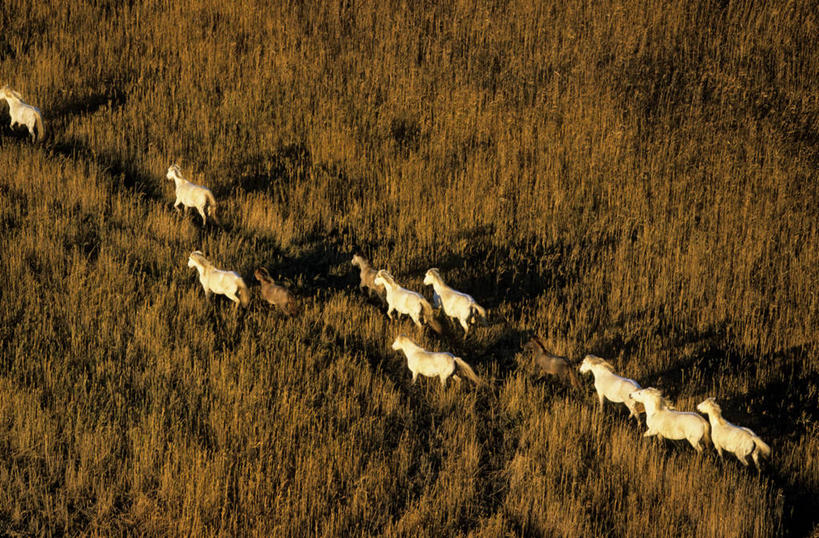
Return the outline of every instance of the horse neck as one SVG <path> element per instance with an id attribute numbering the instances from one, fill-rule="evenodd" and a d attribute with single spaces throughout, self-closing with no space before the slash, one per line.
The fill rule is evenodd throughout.
<path id="1" fill-rule="evenodd" d="M 432 280 L 432 284 L 433 288 L 440 296 L 442 291 L 448 288 L 441 278 L 438 274 L 431 273 Z"/>
<path id="2" fill-rule="evenodd" d="M 607 367 L 598 364 L 593 366 L 591 370 L 596 379 L 600 377 L 601 379 L 606 377 L 611 378 L 617 375 Z"/>
<path id="3" fill-rule="evenodd" d="M 21 99 L 20 99 L 13 94 L 9 92 L 10 93 L 3 94 L 0 98 L 5 99 L 10 107 L 13 106 L 17 107 L 22 103 Z"/>
<path id="4" fill-rule="evenodd" d="M 213 268 L 211 265 L 198 260 L 194 260 L 195 267 L 196 267 L 199 273 L 200 278 L 204 278 Z"/>
<path id="5" fill-rule="evenodd" d="M 404 349 L 408 351 L 408 355 L 409 357 L 410 353 L 414 354 L 416 352 L 420 351 L 421 349 L 418 345 L 413 342 L 409 340 L 405 340 L 404 339 L 403 344 Z"/>
<path id="6" fill-rule="evenodd" d="M 661 401 L 658 401 L 652 398 L 642 402 L 645 408 L 647 415 L 652 415 L 665 409 Z"/>
<path id="7" fill-rule="evenodd" d="M 722 425 L 727 421 L 722 417 L 721 412 L 711 409 L 707 414 L 709 422 L 712 427 L 718 425 Z"/>
<path id="8" fill-rule="evenodd" d="M 174 181 L 176 186 L 184 185 L 185 184 L 189 182 L 175 171 L 173 175 Z"/>

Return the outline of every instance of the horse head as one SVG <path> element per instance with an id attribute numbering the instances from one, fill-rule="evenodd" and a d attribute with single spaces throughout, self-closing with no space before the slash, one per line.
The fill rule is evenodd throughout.
<path id="1" fill-rule="evenodd" d="M 258 282 L 263 282 L 271 279 L 268 271 L 264 267 L 260 267 L 255 270 L 254 275 Z"/>
<path id="2" fill-rule="evenodd" d="M 363 258 L 357 254 L 352 257 L 351 265 L 356 266 L 362 267 L 362 262 L 364 262 Z"/>
<path id="3" fill-rule="evenodd" d="M 425 277 L 423 283 L 426 285 L 433 285 L 436 281 L 443 282 L 439 272 L 438 268 L 431 268 L 425 273 Z"/>
<path id="4" fill-rule="evenodd" d="M 405 341 L 407 340 L 407 337 L 403 335 L 399 335 L 394 341 L 391 347 L 392 347 L 393 350 L 403 350 L 404 348 Z"/>
<path id="5" fill-rule="evenodd" d="M 721 407 L 718 405 L 713 397 L 710 397 L 705 400 L 697 405 L 696 409 L 702 413 L 708 415 L 712 413 L 721 414 Z"/>
<path id="6" fill-rule="evenodd" d="M 174 180 L 176 176 L 181 179 L 182 177 L 180 168 L 178 164 L 174 163 L 168 169 L 166 176 L 167 180 Z"/>
<path id="7" fill-rule="evenodd" d="M 188 264 L 187 264 L 189 268 L 207 264 L 208 263 L 202 252 L 198 250 L 191 252 L 189 257 Z"/>

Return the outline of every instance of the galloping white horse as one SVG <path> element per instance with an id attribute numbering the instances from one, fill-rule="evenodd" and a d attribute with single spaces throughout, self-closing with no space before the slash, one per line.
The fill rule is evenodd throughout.
<path id="1" fill-rule="evenodd" d="M 212 193 L 208 188 L 194 184 L 190 182 L 182 176 L 181 170 L 177 164 L 173 164 L 167 171 L 166 178 L 175 182 L 175 188 L 176 200 L 174 204 L 174 208 L 179 209 L 178 205 L 183 204 L 186 212 L 189 207 L 195 207 L 200 214 L 203 220 L 203 226 L 206 222 L 206 214 L 205 209 L 208 204 L 208 214 L 215 220 L 216 201 Z"/>
<path id="2" fill-rule="evenodd" d="M 439 377 L 441 385 L 445 387 L 447 378 L 453 376 L 458 382 L 460 379 L 457 375 L 453 375 L 456 369 L 477 385 L 481 383 L 480 379 L 468 364 L 460 358 L 445 352 L 431 352 L 423 349 L 406 336 L 402 335 L 397 337 L 392 345 L 392 350 L 402 350 L 407 358 L 407 365 L 412 374 L 412 384 L 416 382 L 418 374 L 428 377 Z"/>
<path id="3" fill-rule="evenodd" d="M 630 394 L 631 398 L 643 404 L 646 411 L 646 423 L 649 429 L 642 435 L 646 437 L 656 435 L 662 438 L 676 440 L 687 439 L 697 452 L 702 452 L 701 441 L 709 442 L 709 426 L 707 421 L 699 414 L 692 412 L 682 412 L 673 410 L 671 405 L 658 389 L 650 387 L 635 391 Z"/>
<path id="4" fill-rule="evenodd" d="M 216 269 L 211 262 L 207 260 L 201 251 L 193 251 L 189 257 L 188 263 L 188 267 L 194 267 L 198 270 L 200 282 L 205 290 L 206 297 L 209 297 L 210 293 L 221 294 L 225 295 L 238 305 L 247 306 L 250 299 L 248 288 L 242 278 L 236 273 L 232 271 L 225 271 Z"/>
<path id="5" fill-rule="evenodd" d="M 8 104 L 11 121 L 10 126 L 13 127 L 18 124 L 26 126 L 33 141 L 43 140 L 45 136 L 45 130 L 42 119 L 41 113 L 39 109 L 23 102 L 21 95 L 7 86 L 3 86 L 0 90 L 0 99 L 5 99 Z M 35 125 L 38 133 L 35 136 Z"/>
<path id="6" fill-rule="evenodd" d="M 624 403 L 628 408 L 632 416 L 640 423 L 639 413 L 644 411 L 643 406 L 630 397 L 630 393 L 641 388 L 636 381 L 615 375 L 613 365 L 601 358 L 593 355 L 586 355 L 579 368 L 580 373 L 592 373 L 594 377 L 594 384 L 602 411 L 605 398 L 616 403 Z"/>
<path id="7" fill-rule="evenodd" d="M 382 285 L 385 289 L 388 308 L 387 315 L 392 320 L 392 312 L 409 315 L 418 327 L 423 327 L 422 319 L 437 332 L 441 332 L 440 326 L 434 318 L 434 313 L 432 307 L 426 299 L 419 293 L 403 288 L 396 283 L 394 279 L 389 273 L 382 269 L 378 271 L 373 281 L 376 286 Z"/>
<path id="8" fill-rule="evenodd" d="M 474 319 L 475 314 L 480 315 L 485 321 L 486 317 L 486 310 L 476 303 L 473 297 L 469 295 L 455 290 L 445 284 L 437 268 L 432 268 L 427 271 L 423 282 L 426 285 L 430 285 L 434 288 L 436 306 L 439 301 L 444 312 L 447 316 L 458 320 L 467 335 L 469 328 L 469 321 Z"/>
<path id="9" fill-rule="evenodd" d="M 759 455 L 767 457 L 772 453 L 770 447 L 765 443 L 751 430 L 745 427 L 737 426 L 725 420 L 722 416 L 722 410 L 713 398 L 709 398 L 697 405 L 697 410 L 707 415 L 710 421 L 712 442 L 721 459 L 723 449 L 734 454 L 744 466 L 748 466 L 746 456 L 751 455 L 756 466 L 759 470 Z"/>

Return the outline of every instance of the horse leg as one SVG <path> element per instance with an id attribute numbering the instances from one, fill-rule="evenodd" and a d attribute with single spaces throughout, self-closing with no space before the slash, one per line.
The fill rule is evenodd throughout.
<path id="1" fill-rule="evenodd" d="M 393 314 L 392 316 L 393 309 L 394 308 L 390 307 L 387 312 L 388 318 L 391 320 L 393 320 Z"/>
<path id="2" fill-rule="evenodd" d="M 461 325 L 465 332 L 465 336 L 469 335 L 468 334 L 469 329 L 468 322 L 463 319 L 459 319 L 459 321 Z"/>
<path id="3" fill-rule="evenodd" d="M 180 209 L 179 206 L 181 203 L 180 199 L 178 197 L 173 205 L 173 206 L 176 211 L 177 215 L 181 214 L 180 213 Z"/>
<path id="4" fill-rule="evenodd" d="M 640 418 L 635 406 L 626 404 L 629 409 L 630 413 L 630 417 L 634 417 L 634 418 L 640 426 L 641 423 Z"/>
<path id="5" fill-rule="evenodd" d="M 440 382 L 443 388 L 447 387 L 446 386 L 446 376 L 444 376 L 443 374 L 439 376 Z"/>
<path id="6" fill-rule="evenodd" d="M 759 451 L 755 450 L 751 453 L 757 471 L 761 470 L 760 469 L 759 457 L 758 452 Z"/>
<path id="7" fill-rule="evenodd" d="M 598 397 L 600 409 L 601 413 L 603 411 L 605 398 L 604 397 L 602 394 L 598 393 Z"/>
<path id="8" fill-rule="evenodd" d="M 416 383 L 417 379 L 417 375 L 418 375 L 416 371 L 413 371 L 412 374 L 412 383 L 413 385 Z"/>
<path id="9" fill-rule="evenodd" d="M 700 439 L 698 438 L 693 438 L 695 439 L 688 438 L 689 442 L 698 453 L 702 453 L 703 449 L 700 444 Z"/>
<path id="10" fill-rule="evenodd" d="M 207 225 L 206 224 L 206 216 L 203 207 L 205 206 L 200 206 L 202 207 L 197 207 L 197 209 L 199 213 L 202 217 L 203 221 L 203 226 Z"/>
<path id="11" fill-rule="evenodd" d="M 643 434 L 643 437 L 648 437 L 657 435 L 658 432 L 657 432 L 650 429 Z"/>
<path id="12" fill-rule="evenodd" d="M 736 454 L 737 457 L 742 464 L 747 467 L 748 465 L 745 455 Z"/>

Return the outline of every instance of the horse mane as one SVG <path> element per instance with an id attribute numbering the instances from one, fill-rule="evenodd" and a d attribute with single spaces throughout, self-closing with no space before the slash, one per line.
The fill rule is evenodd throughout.
<path id="1" fill-rule="evenodd" d="M 391 286 L 395 286 L 395 281 L 391 274 L 385 270 L 383 269 L 382 269 L 377 272 L 376 276 L 380 276 L 388 282 Z"/>
<path id="2" fill-rule="evenodd" d="M 616 373 L 616 369 L 611 363 L 600 357 L 593 355 L 588 355 L 587 357 L 590 361 L 594 365 L 600 366 L 608 370 L 613 373 Z"/>
<path id="3" fill-rule="evenodd" d="M 7 93 L 22 101 L 22 96 L 16 91 L 11 88 L 7 85 L 4 85 L 1 89 L 0 87 L 0 92 L 5 93 Z"/>
<path id="4" fill-rule="evenodd" d="M 369 268 L 372 266 L 371 265 L 367 259 L 362 256 L 356 253 L 353 257 L 353 262 L 354 264 L 357 260 L 359 266 L 363 269 Z"/>
<path id="5" fill-rule="evenodd" d="M 654 387 L 649 387 L 643 390 L 647 391 L 656 396 L 660 406 L 665 408 L 674 410 L 675 408 L 674 404 L 665 396 L 664 396 L 660 390 Z"/>

